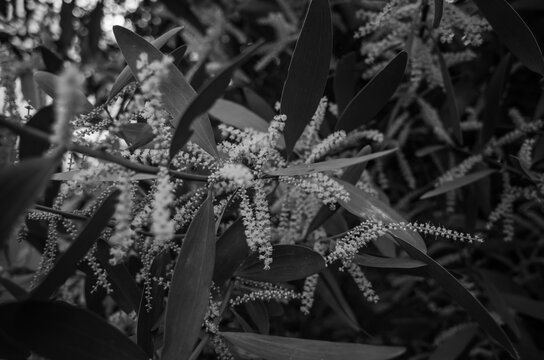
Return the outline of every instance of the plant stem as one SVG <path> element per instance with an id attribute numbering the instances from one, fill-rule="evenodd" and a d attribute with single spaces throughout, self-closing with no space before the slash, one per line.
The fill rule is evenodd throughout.
<path id="1" fill-rule="evenodd" d="M 158 167 L 145 165 L 133 162 L 124 158 L 99 150 L 73 143 L 67 145 L 67 150 L 79 153 L 106 161 L 118 164 L 132 170 L 143 173 L 156 174 L 160 171 Z M 46 133 L 30 127 L 22 126 L 14 122 L 8 120 L 4 117 L 0 115 L 0 126 L 4 126 L 13 132 L 18 134 L 31 136 L 50 143 L 50 136 Z M 209 176 L 203 175 L 195 174 L 169 169 L 169 173 L 174 177 L 186 180 L 206 182 Z"/>

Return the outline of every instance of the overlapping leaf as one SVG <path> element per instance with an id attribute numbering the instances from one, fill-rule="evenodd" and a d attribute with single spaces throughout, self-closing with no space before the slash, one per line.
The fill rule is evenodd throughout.
<path id="1" fill-rule="evenodd" d="M 198 338 L 200 330 L 207 308 L 209 292 L 212 280 L 215 256 L 215 232 L 213 206 L 213 197 L 210 193 L 195 215 L 186 233 L 174 270 L 166 310 L 164 337 L 164 345 L 161 359 L 166 360 L 184 360 L 189 357 Z"/>
<path id="2" fill-rule="evenodd" d="M 189 138 L 189 133 L 190 126 L 194 119 L 207 112 L 226 89 L 230 82 L 235 70 L 250 58 L 262 43 L 257 43 L 238 56 L 217 75 L 210 81 L 203 88 L 191 101 L 185 110 L 176 121 L 176 125 L 170 147 L 170 158 L 173 158 L 185 144 Z"/>
<path id="3" fill-rule="evenodd" d="M 97 210 L 84 226 L 66 252 L 61 256 L 52 269 L 43 280 L 30 294 L 30 298 L 34 300 L 45 300 L 51 296 L 65 281 L 76 269 L 77 264 L 87 253 L 94 244 L 110 220 L 114 213 L 118 195 L 118 191 L 114 191 L 106 198 Z"/>
<path id="4" fill-rule="evenodd" d="M 496 171 L 492 169 L 487 169 L 485 170 L 481 170 L 447 182 L 432 190 L 427 192 L 420 197 L 420 199 L 425 199 L 437 196 L 473 183 L 490 175 Z"/>
<path id="5" fill-rule="evenodd" d="M 297 245 L 277 245 L 273 246 L 272 257 L 273 260 L 268 270 L 263 270 L 263 261 L 259 259 L 259 254 L 253 254 L 245 260 L 237 274 L 239 276 L 251 280 L 273 282 L 282 282 L 301 279 L 313 274 L 317 273 L 325 267 L 325 260 L 320 254 L 306 247 Z"/>
<path id="6" fill-rule="evenodd" d="M 544 58 L 542 52 L 534 35 L 517 12 L 512 7 L 506 0 L 474 0 L 478 7 L 498 35 L 500 39 L 517 58 L 529 69 L 541 75 L 544 75 Z"/>
<path id="7" fill-rule="evenodd" d="M 163 103 L 166 110 L 176 119 L 183 113 L 196 94 L 194 90 L 187 82 L 179 70 L 172 64 L 168 64 L 169 77 L 161 82 L 159 86 Z M 149 62 L 157 61 L 161 61 L 164 56 L 157 48 L 138 35 L 125 28 L 115 25 L 113 29 L 115 37 L 123 55 L 129 66 L 133 76 L 137 77 L 138 69 L 136 64 L 141 54 L 147 54 Z M 200 147 L 213 156 L 218 156 L 213 131 L 207 115 L 202 115 L 193 122 L 192 127 L 194 134 L 193 139 Z M 177 126 L 177 122 L 173 121 L 173 126 Z"/>
<path id="8" fill-rule="evenodd" d="M 328 0 L 311 0 L 289 67 L 287 78 L 284 84 L 281 100 L 281 112 L 287 116 L 287 120 L 284 131 L 287 155 L 290 155 L 295 144 L 317 108 L 326 86 L 332 51 L 332 31 L 331 14 Z"/>
<path id="9" fill-rule="evenodd" d="M 364 88 L 359 91 L 349 103 L 344 111 L 340 116 L 336 126 L 336 130 L 343 130 L 349 132 L 370 121 L 383 107 L 388 102 L 395 92 L 402 80 L 407 65 L 408 57 L 406 52 L 402 51 L 391 60 L 382 71 L 377 74 Z"/>
<path id="10" fill-rule="evenodd" d="M 10 337 L 34 352 L 49 359 L 108 360 L 148 360 L 147 356 L 140 348 L 117 329 L 98 316 L 88 311 L 60 302 L 30 301 L 0 304 L 0 328 Z"/>

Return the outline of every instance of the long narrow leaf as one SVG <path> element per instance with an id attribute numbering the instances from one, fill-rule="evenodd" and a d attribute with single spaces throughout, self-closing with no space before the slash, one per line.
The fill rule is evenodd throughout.
<path id="1" fill-rule="evenodd" d="M 446 92 L 446 99 L 447 115 L 444 119 L 444 126 L 449 133 L 453 135 L 459 145 L 463 143 L 463 138 L 460 123 L 460 116 L 456 98 L 454 89 L 450 74 L 444 58 L 437 45 L 435 46 L 445 90 Z"/>
<path id="2" fill-rule="evenodd" d="M 237 348 L 249 353 L 253 356 L 270 360 L 313 360 L 317 359 L 340 360 L 385 360 L 394 358 L 404 353 L 405 349 L 401 347 L 394 347 L 346 343 L 340 343 L 275 336 L 244 333 L 224 332 L 219 334 Z"/>
<path id="3" fill-rule="evenodd" d="M 294 165 L 290 167 L 281 169 L 266 171 L 264 172 L 271 176 L 295 176 L 306 175 L 311 173 L 329 171 L 343 168 L 367 162 L 371 160 L 385 156 L 395 152 L 397 148 L 392 149 L 348 159 L 337 159 L 311 164 L 302 164 Z"/>
<path id="4" fill-rule="evenodd" d="M 512 343 L 504 331 L 487 310 L 463 285 L 459 283 L 455 277 L 433 259 L 413 246 L 409 243 L 400 238 L 397 238 L 399 245 L 413 258 L 427 264 L 426 268 L 428 272 L 445 291 L 471 315 L 489 335 L 493 338 L 514 358 L 519 359 L 519 356 Z"/>
<path id="5" fill-rule="evenodd" d="M 336 130 L 343 130 L 349 132 L 370 121 L 383 107 L 392 97 L 403 78 L 407 64 L 408 56 L 406 52 L 402 51 L 391 60 L 382 71 L 381 71 L 362 89 L 354 97 L 347 106 L 343 113 L 341 114 L 336 126 Z"/>
<path id="6" fill-rule="evenodd" d="M 262 44 L 258 42 L 236 58 L 224 69 L 216 76 L 204 86 L 197 96 L 194 97 L 185 110 L 178 118 L 175 122 L 176 126 L 171 142 L 169 153 L 171 160 L 185 144 L 189 138 L 190 133 L 189 131 L 192 121 L 199 116 L 207 112 L 226 89 L 230 81 L 235 70 L 250 58 L 260 46 Z"/>
<path id="7" fill-rule="evenodd" d="M 107 225 L 115 210 L 115 205 L 117 201 L 118 191 L 114 191 L 106 198 L 91 218 L 84 226 L 68 249 L 59 259 L 52 269 L 46 276 L 42 282 L 31 292 L 30 298 L 34 300 L 45 300 L 51 296 L 65 281 L 76 270 L 77 264 L 86 254 L 101 234 L 103 230 Z"/>
<path id="8" fill-rule="evenodd" d="M 110 100 L 114 97 L 129 83 L 135 80 L 128 65 L 123 68 L 123 69 L 115 81 L 109 93 L 108 100 Z M 167 42 L 181 31 L 184 27 L 176 27 L 166 32 L 150 43 L 158 49 L 162 48 Z M 185 45 L 185 48 L 184 53 L 186 49 Z"/>
<path id="9" fill-rule="evenodd" d="M 166 110 L 172 115 L 173 119 L 177 119 L 185 110 L 196 94 L 195 90 L 191 87 L 184 77 L 174 64 L 168 64 L 168 78 L 161 81 L 159 86 L 161 94 L 161 99 Z M 118 44 L 124 57 L 128 64 L 133 75 L 137 78 L 138 69 L 136 64 L 141 54 L 147 54 L 149 62 L 157 61 L 161 61 L 164 56 L 159 50 L 140 36 L 125 28 L 118 26 L 114 26 L 113 31 Z M 208 118 L 205 114 L 196 119 L 193 123 L 194 136 L 194 140 L 200 147 L 213 156 L 217 157 L 218 155 L 212 127 Z M 174 120 L 172 124 L 174 127 L 178 125 Z"/>
<path id="10" fill-rule="evenodd" d="M 207 308 L 209 292 L 212 280 L 215 256 L 215 234 L 213 204 L 213 195 L 210 193 L 197 212 L 188 229 L 181 248 L 172 278 L 166 311 L 164 338 L 164 345 L 161 359 L 166 360 L 185 360 L 189 357 L 198 338 L 200 330 Z"/>
<path id="11" fill-rule="evenodd" d="M 541 75 L 544 75 L 544 58 L 541 50 L 535 37 L 527 25 L 520 16 L 506 0 L 475 0 L 476 4 L 498 35 L 500 39 L 513 54 L 529 69 Z"/>
<path id="12" fill-rule="evenodd" d="M 289 67 L 287 78 L 284 84 L 281 100 L 281 112 L 287 116 L 284 132 L 287 154 L 290 155 L 298 139 L 314 113 L 325 90 L 332 52 L 332 27 L 330 7 L 328 0 L 311 0 Z"/>

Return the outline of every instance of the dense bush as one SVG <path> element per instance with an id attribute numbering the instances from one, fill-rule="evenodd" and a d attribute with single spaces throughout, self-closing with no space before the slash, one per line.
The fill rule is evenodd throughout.
<path id="1" fill-rule="evenodd" d="M 544 206 L 544 97 L 541 86 L 544 73 L 542 4 L 538 1 L 464 0 L 159 1 L 49 1 L 35 2 L 6 1 L 0 7 L 0 83 L 2 103 L 0 125 L 0 359 L 195 359 L 199 358 L 330 359 L 542 359 L 544 329 Z"/>

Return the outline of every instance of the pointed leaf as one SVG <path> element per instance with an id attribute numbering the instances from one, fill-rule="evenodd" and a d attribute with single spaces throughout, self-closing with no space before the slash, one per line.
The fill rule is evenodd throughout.
<path id="1" fill-rule="evenodd" d="M 523 296 L 512 294 L 503 294 L 503 296 L 506 301 L 507 305 L 517 312 L 540 320 L 544 321 L 544 301 L 539 301 L 527 298 Z"/>
<path id="2" fill-rule="evenodd" d="M 447 182 L 432 190 L 422 195 L 419 199 L 425 199 L 437 196 L 462 187 L 470 184 L 486 177 L 497 171 L 489 168 L 485 170 L 481 170 Z"/>
<path id="3" fill-rule="evenodd" d="M 431 355 L 429 360 L 454 360 L 458 358 L 463 352 L 477 333 L 478 331 L 478 325 L 471 323 L 463 327 L 452 335 L 444 340 L 438 347 Z"/>
<path id="4" fill-rule="evenodd" d="M 544 58 L 541 50 L 535 37 L 527 25 L 520 16 L 511 6 L 506 0 L 475 0 L 475 3 L 486 18 L 497 34 L 499 38 L 512 53 L 529 69 L 541 75 L 544 75 Z"/>
<path id="5" fill-rule="evenodd" d="M 337 360 L 384 360 L 394 358 L 404 353 L 405 349 L 401 347 L 394 347 L 347 343 L 342 343 L 275 336 L 246 333 L 224 332 L 219 333 L 230 343 L 241 350 L 254 356 L 270 360 L 314 360 L 318 359 Z"/>
<path id="6" fill-rule="evenodd" d="M 276 113 L 272 107 L 258 94 L 254 91 L 247 87 L 244 87 L 243 90 L 248 106 L 250 109 L 263 119 L 268 122 L 272 120 Z"/>
<path id="7" fill-rule="evenodd" d="M 19 142 L 19 159 L 25 159 L 40 156 L 44 154 L 50 147 L 50 143 L 48 141 L 25 134 L 21 134 Z M 49 135 L 52 131 L 52 126 L 55 119 L 53 106 L 47 106 L 42 108 L 37 112 L 32 117 L 24 126 L 27 127 L 40 130 Z"/>
<path id="8" fill-rule="evenodd" d="M 111 89 L 108 97 L 108 101 L 114 97 L 128 84 L 132 81 L 135 81 L 130 69 L 129 66 L 125 66 L 117 78 Z M 180 32 L 184 27 L 176 27 L 166 32 L 150 43 L 158 49 L 162 48 L 169 40 Z M 184 45 L 180 48 L 184 47 L 183 52 L 184 54 L 187 47 Z"/>
<path id="9" fill-rule="evenodd" d="M 98 240 L 97 247 L 96 256 L 102 266 L 107 273 L 108 279 L 112 286 L 113 290 L 111 295 L 121 308 L 128 314 L 138 311 L 141 295 L 140 289 L 124 264 L 111 265 L 109 261 L 111 257 L 110 254 L 110 246 L 102 240 Z"/>
<path id="10" fill-rule="evenodd" d="M 213 204 L 213 196 L 210 192 L 208 197 L 200 207 L 188 228 L 175 266 L 170 288 L 166 310 L 164 337 L 164 345 L 161 359 L 166 360 L 185 360 L 189 357 L 198 338 L 201 326 L 207 309 L 209 292 L 212 281 L 215 253 L 215 234 Z"/>
<path id="11" fill-rule="evenodd" d="M 477 321 L 484 330 L 493 338 L 514 358 L 519 359 L 519 356 L 512 343 L 504 331 L 487 310 L 455 277 L 433 259 L 401 238 L 397 238 L 398 244 L 413 258 L 427 264 L 426 268 L 428 272 L 445 291 L 459 304 L 466 310 L 473 319 Z"/>
<path id="12" fill-rule="evenodd" d="M 297 245 L 278 245 L 273 246 L 272 257 L 273 260 L 268 270 L 263 270 L 263 261 L 259 259 L 259 254 L 255 253 L 246 259 L 237 273 L 238 276 L 251 280 L 273 282 L 283 282 L 301 279 L 321 271 L 325 266 L 324 258 L 316 252 L 306 247 Z"/>
<path id="13" fill-rule="evenodd" d="M 28 296 L 28 292 L 23 288 L 9 279 L 2 277 L 0 277 L 0 285 L 2 285 L 14 298 L 18 300 L 22 300 L 26 298 Z"/>
<path id="14" fill-rule="evenodd" d="M 26 209 L 39 197 L 51 175 L 55 170 L 57 166 L 57 160 L 48 158 L 33 158 L 18 163 L 0 170 L 0 249 L 4 246 L 12 232 L 14 226 L 18 224 L 21 216 Z"/>
<path id="15" fill-rule="evenodd" d="M 249 252 L 244 230 L 244 225 L 242 219 L 240 218 L 233 223 L 221 236 L 217 242 L 216 247 L 216 254 L 213 280 L 215 284 L 220 285 L 233 276 L 235 272 L 246 258 Z"/>
<path id="16" fill-rule="evenodd" d="M 253 112 L 240 105 L 230 101 L 222 99 L 218 99 L 213 106 L 209 110 L 209 114 L 223 123 L 240 129 L 250 128 L 262 132 L 267 132 L 270 124 Z"/>
<path id="17" fill-rule="evenodd" d="M 316 293 L 321 297 L 342 320 L 356 332 L 360 332 L 361 328 L 353 311 L 346 300 L 336 279 L 328 268 L 322 270 L 316 289 Z"/>
<path id="18" fill-rule="evenodd" d="M 434 0 L 434 11 L 433 24 L 433 28 L 437 29 L 440 25 L 440 24 L 443 14 L 444 0 Z"/>
<path id="19" fill-rule="evenodd" d="M 436 51 L 438 58 L 439 65 L 446 93 L 446 106 L 448 113 L 443 121 L 445 129 L 456 139 L 457 143 L 462 144 L 463 140 L 460 124 L 460 116 L 453 85 L 449 72 L 449 71 L 443 56 L 436 45 Z"/>
<path id="20" fill-rule="evenodd" d="M 349 103 L 343 113 L 341 114 L 336 126 L 336 130 L 342 130 L 349 132 L 370 121 L 383 107 L 392 97 L 403 78 L 407 64 L 408 56 L 405 51 L 402 51 L 389 62 L 383 70 L 379 73 L 362 89 L 361 89 Z"/>
<path id="21" fill-rule="evenodd" d="M 350 52 L 342 57 L 337 63 L 334 79 L 334 92 L 338 109 L 338 114 L 342 114 L 348 104 L 352 99 L 357 79 L 355 72 L 356 56 L 354 52 Z"/>
<path id="22" fill-rule="evenodd" d="M 57 75 L 43 71 L 36 71 L 34 74 L 34 79 L 43 91 L 52 98 L 56 100 L 57 94 L 57 89 L 59 78 Z M 88 101 L 87 97 L 82 92 L 78 91 L 74 94 L 78 97 L 78 112 L 82 113 L 86 113 L 90 112 L 94 108 L 92 104 Z"/>
<path id="23" fill-rule="evenodd" d="M 297 176 L 320 172 L 335 170 L 367 162 L 373 159 L 379 158 L 390 154 L 396 151 L 397 148 L 392 149 L 348 159 L 349 158 L 344 158 L 331 160 L 310 164 L 303 163 L 286 168 L 265 171 L 265 173 L 271 176 Z"/>
<path id="24" fill-rule="evenodd" d="M 406 222 L 406 220 L 388 205 L 376 198 L 366 195 L 360 190 L 353 185 L 341 180 L 336 179 L 340 184 L 344 186 L 345 190 L 349 193 L 350 197 L 349 201 L 340 201 L 340 205 L 354 215 L 362 219 L 368 219 L 370 218 L 387 223 L 395 223 Z M 424 253 L 426 253 L 426 246 L 421 236 L 417 233 L 412 231 L 394 230 L 388 232 L 407 241 L 413 246 Z"/>
<path id="25" fill-rule="evenodd" d="M 181 73 L 174 64 L 169 64 L 168 67 L 169 74 L 168 78 L 161 82 L 159 87 L 165 109 L 171 114 L 174 120 L 171 125 L 177 126 L 176 120 L 185 110 L 196 94 L 194 90 L 187 82 Z M 164 56 L 159 50 L 140 36 L 125 28 L 118 26 L 114 26 L 113 29 L 116 40 L 131 70 L 133 76 L 137 76 L 138 70 L 136 64 L 141 54 L 146 52 L 149 62 L 162 60 Z M 203 115 L 193 122 L 194 140 L 200 147 L 213 156 L 218 156 L 212 127 L 207 116 Z"/>
<path id="26" fill-rule="evenodd" d="M 189 129 L 194 119 L 208 111 L 219 97 L 223 94 L 230 82 L 235 70 L 250 58 L 260 46 L 262 43 L 257 43 L 249 48 L 232 61 L 229 65 L 207 83 L 197 96 L 192 99 L 183 113 L 175 121 L 176 125 L 170 146 L 170 158 L 172 159 L 181 149 L 185 144 L 189 138 Z"/>
<path id="27" fill-rule="evenodd" d="M 0 305 L 0 328 L 10 337 L 39 355 L 52 359 L 105 360 L 148 360 L 148 358 L 140 348 L 117 329 L 98 316 L 88 311 L 60 302 L 25 301 Z"/>
<path id="28" fill-rule="evenodd" d="M 315 111 L 325 90 L 332 51 L 332 31 L 331 14 L 328 0 L 311 0 L 289 67 L 287 78 L 284 84 L 281 100 L 281 113 L 287 116 L 284 132 L 287 154 L 290 155 L 296 143 Z"/>
<path id="29" fill-rule="evenodd" d="M 484 123 L 480 132 L 479 144 L 481 148 L 493 137 L 496 126 L 499 122 L 501 112 L 500 112 L 503 101 L 502 100 L 504 93 L 507 78 L 509 74 L 512 63 L 512 57 L 510 53 L 505 56 L 497 66 L 487 87 L 485 95 L 485 108 L 482 122 Z"/>
<path id="30" fill-rule="evenodd" d="M 394 258 L 380 257 L 367 254 L 356 254 L 353 260 L 356 264 L 363 266 L 377 268 L 407 269 L 417 268 L 426 266 L 426 264 L 420 261 L 409 258 Z"/>
<path id="31" fill-rule="evenodd" d="M 34 300 L 45 300 L 51 296 L 65 281 L 76 269 L 78 263 L 87 253 L 99 237 L 113 215 L 119 192 L 115 190 L 107 197 L 93 215 L 86 223 L 70 246 L 66 251 L 58 260 L 52 269 L 43 280 L 30 294 L 30 298 Z"/>

